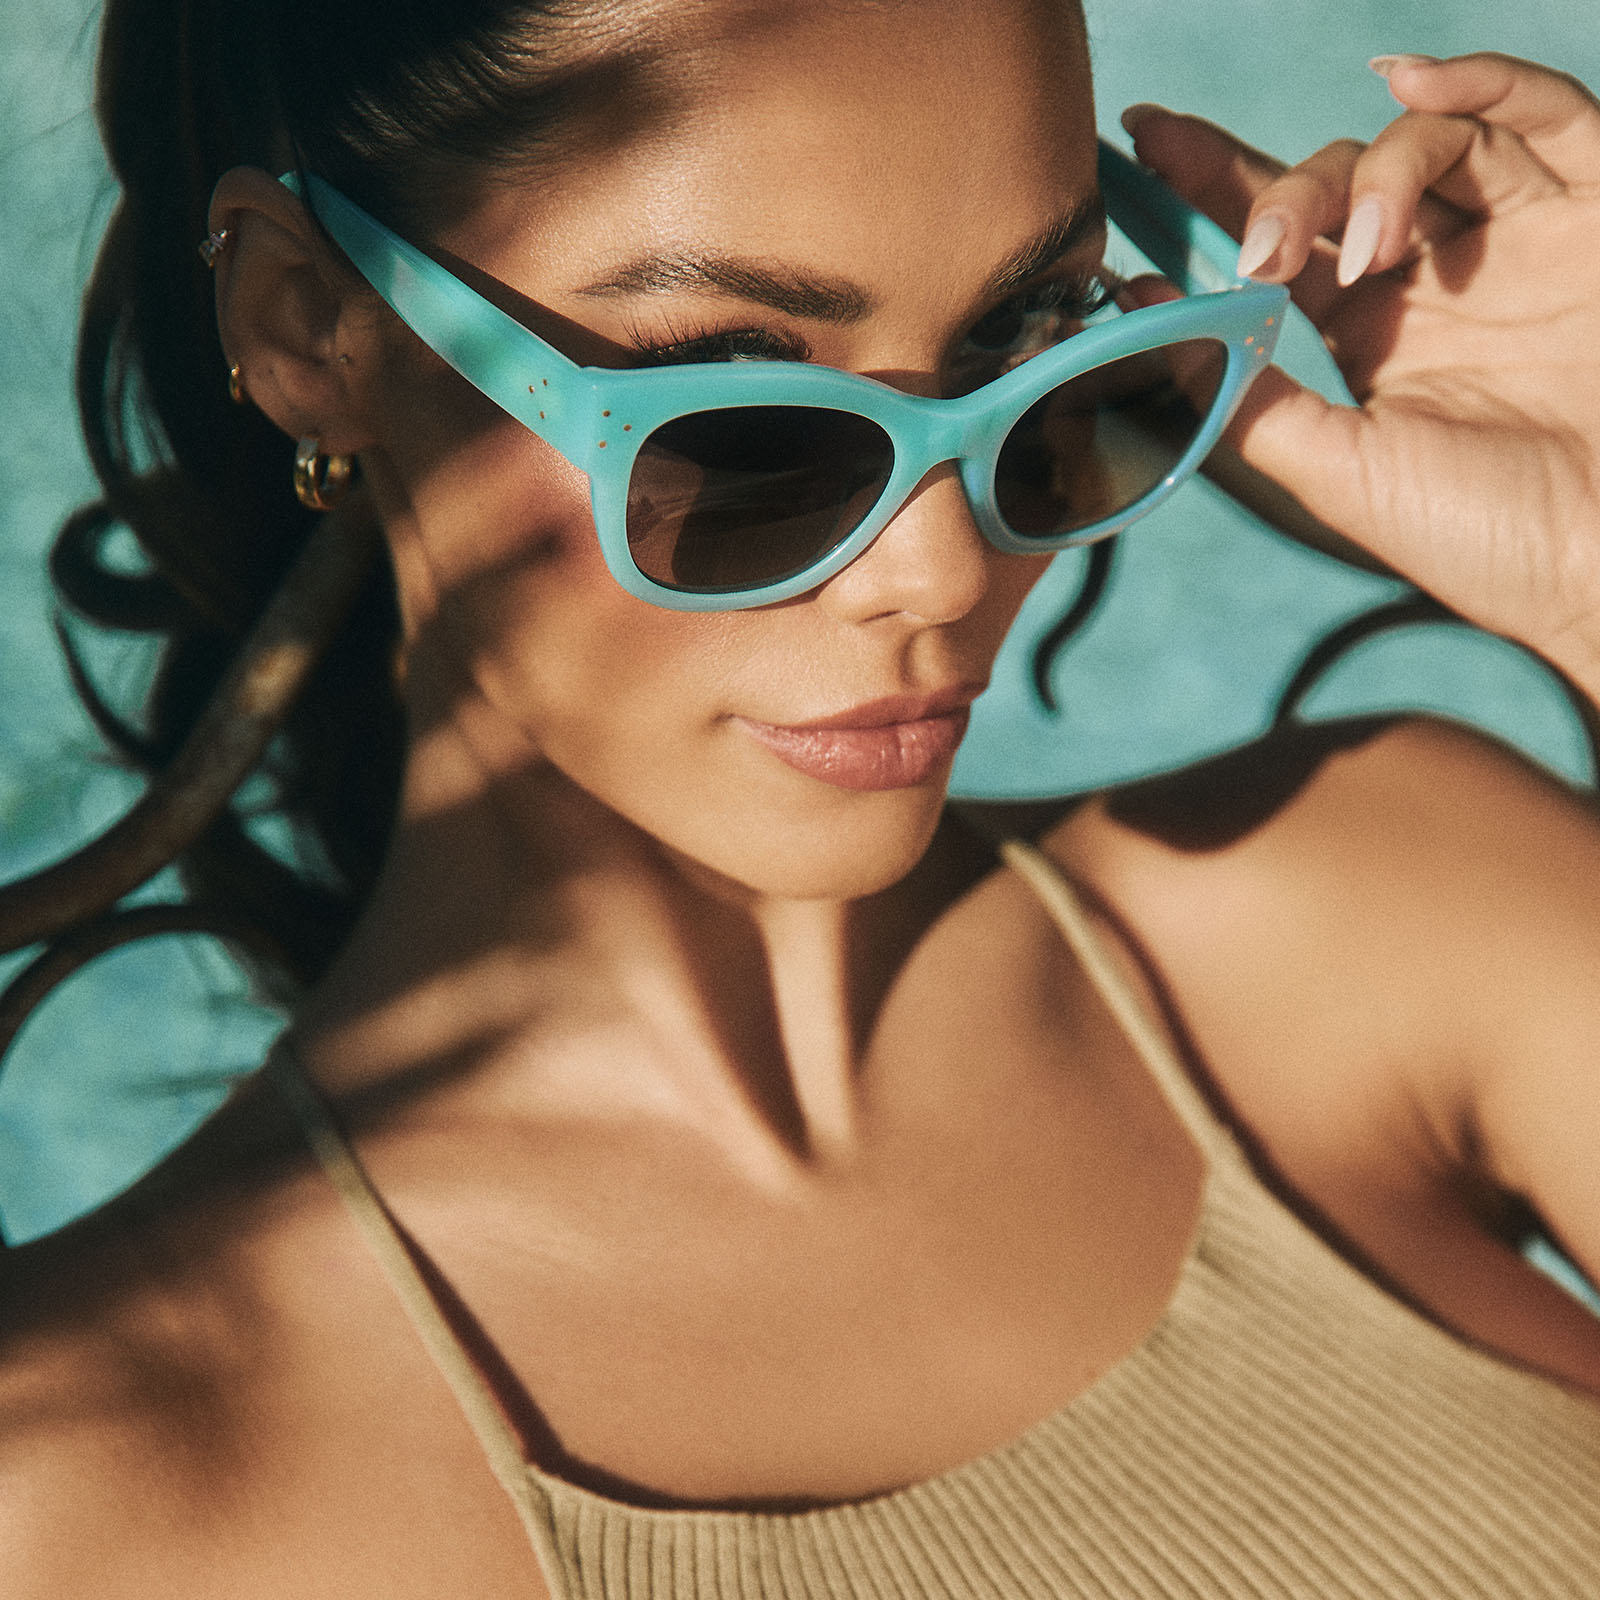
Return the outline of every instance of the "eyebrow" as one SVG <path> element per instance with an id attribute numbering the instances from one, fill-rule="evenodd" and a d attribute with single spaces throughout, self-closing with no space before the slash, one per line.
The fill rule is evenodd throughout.
<path id="1" fill-rule="evenodd" d="M 577 291 L 584 296 L 601 297 L 640 293 L 660 294 L 682 289 L 701 290 L 757 303 L 799 318 L 844 324 L 862 321 L 876 307 L 873 297 L 851 281 L 811 272 L 789 271 L 746 258 L 667 251 L 642 256 Z"/>
<path id="2" fill-rule="evenodd" d="M 749 258 L 668 250 L 641 255 L 576 291 L 587 298 L 610 298 L 634 294 L 663 294 L 681 290 L 708 292 L 759 304 L 799 319 L 846 325 L 862 321 L 877 308 L 877 298 L 852 280 L 808 271 L 790 270 Z M 1107 214 L 1103 198 L 1097 190 L 1006 259 L 984 285 L 985 298 L 1002 299 L 1104 229 Z"/>
<path id="3" fill-rule="evenodd" d="M 1107 225 L 1107 213 L 1103 195 L 1096 190 L 1033 240 L 1013 253 L 989 280 L 986 287 L 989 297 L 1002 298 L 1020 288 L 1041 272 L 1104 231 Z"/>

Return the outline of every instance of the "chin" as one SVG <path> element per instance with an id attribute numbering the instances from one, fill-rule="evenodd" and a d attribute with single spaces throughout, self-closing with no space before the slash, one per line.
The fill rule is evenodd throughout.
<path id="1" fill-rule="evenodd" d="M 675 850 L 748 893 L 774 899 L 840 901 L 865 898 L 885 891 L 909 875 L 928 850 L 946 804 L 945 784 L 927 784 L 911 789 L 866 794 L 829 793 L 824 804 L 776 815 L 764 807 Z"/>

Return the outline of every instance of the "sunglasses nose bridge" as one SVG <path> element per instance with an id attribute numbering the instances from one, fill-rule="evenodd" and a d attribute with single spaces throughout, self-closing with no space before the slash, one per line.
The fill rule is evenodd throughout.
<path id="1" fill-rule="evenodd" d="M 1014 406 L 995 407 L 990 396 L 979 393 L 947 398 L 900 396 L 904 409 L 890 429 L 895 455 L 893 473 L 873 518 L 873 540 L 937 468 L 953 462 L 971 513 L 986 536 L 992 540 L 992 465 L 1014 421 Z"/>
<path id="2" fill-rule="evenodd" d="M 994 408 L 974 394 L 948 399 L 925 399 L 916 401 L 901 430 L 899 445 L 905 457 L 897 474 L 904 482 L 919 483 L 936 467 L 953 460 L 964 469 L 969 461 L 992 455 L 1010 420 L 997 418 Z"/>

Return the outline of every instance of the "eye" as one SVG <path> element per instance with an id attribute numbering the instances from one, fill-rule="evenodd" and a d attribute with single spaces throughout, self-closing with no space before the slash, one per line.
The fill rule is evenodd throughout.
<path id="1" fill-rule="evenodd" d="M 1089 277 L 1053 280 L 1023 291 L 990 310 L 968 330 L 961 359 L 965 365 L 1002 362 L 1007 368 L 1080 331 L 1087 323 L 1113 305 L 1117 284 L 1111 274 L 1102 271 Z"/>
<path id="2" fill-rule="evenodd" d="M 969 332 L 967 338 L 969 343 L 979 349 L 992 352 L 1003 349 L 1020 337 L 1028 316 L 1043 308 L 1017 296 L 986 314 Z"/>

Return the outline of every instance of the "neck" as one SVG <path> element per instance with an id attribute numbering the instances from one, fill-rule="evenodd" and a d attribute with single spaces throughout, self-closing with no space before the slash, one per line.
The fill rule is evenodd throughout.
<path id="1" fill-rule="evenodd" d="M 761 896 L 680 859 L 544 765 L 488 775 L 444 733 L 439 747 L 418 746 L 385 873 L 352 941 L 296 1023 L 298 1046 L 313 1075 L 335 1096 L 402 1098 L 408 1127 L 433 1110 L 531 1119 L 649 1115 L 691 1124 L 742 1166 L 769 1176 L 804 1165 L 844 1164 L 859 1145 L 862 1070 L 879 1010 L 909 952 L 932 921 L 987 865 L 986 853 L 947 829 L 908 879 L 862 901 L 787 900 Z"/>

